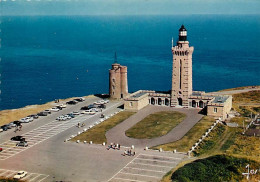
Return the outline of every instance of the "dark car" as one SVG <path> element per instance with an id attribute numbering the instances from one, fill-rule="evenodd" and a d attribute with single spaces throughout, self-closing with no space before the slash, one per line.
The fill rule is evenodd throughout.
<path id="1" fill-rule="evenodd" d="M 7 125 L 4 125 L 0 127 L 5 131 L 7 131 L 9 129 Z"/>
<path id="2" fill-rule="evenodd" d="M 81 102 L 85 101 L 81 98 L 77 98 L 73 100 L 80 102 Z"/>
<path id="3" fill-rule="evenodd" d="M 72 100 L 72 101 L 65 102 L 70 105 L 74 105 L 78 103 L 76 100 Z"/>
<path id="4" fill-rule="evenodd" d="M 59 106 L 55 107 L 58 108 L 60 110 L 64 109 L 63 108 Z"/>
<path id="5" fill-rule="evenodd" d="M 80 110 L 89 110 L 88 106 L 84 106 L 80 108 L 82 109 Z"/>
<path id="6" fill-rule="evenodd" d="M 27 141 L 21 141 L 15 145 L 18 146 L 27 147 L 28 145 Z"/>
<path id="7" fill-rule="evenodd" d="M 4 148 L 0 148 L 0 153 L 3 149 Z"/>
<path id="8" fill-rule="evenodd" d="M 82 110 L 88 110 L 96 107 L 94 106 L 96 105 L 90 104 L 92 105 L 84 106 L 80 109 Z"/>
<path id="9" fill-rule="evenodd" d="M 25 138 L 22 136 L 15 136 L 10 139 L 13 141 L 25 141 Z"/>
<path id="10" fill-rule="evenodd" d="M 34 119 L 38 119 L 39 117 L 37 114 L 35 115 L 30 115 L 26 117 L 32 117 Z"/>
<path id="11" fill-rule="evenodd" d="M 21 124 L 21 122 L 19 121 L 14 121 L 12 122 L 18 126 L 22 125 Z"/>
<path id="12" fill-rule="evenodd" d="M 71 113 L 67 114 L 69 116 L 72 118 L 75 118 L 75 115 Z"/>
<path id="13" fill-rule="evenodd" d="M 47 116 L 49 114 L 46 112 L 41 112 L 36 115 L 40 116 Z"/>
<path id="14" fill-rule="evenodd" d="M 98 108 L 105 109 L 106 109 L 106 105 L 104 104 L 102 104 L 98 106 Z"/>

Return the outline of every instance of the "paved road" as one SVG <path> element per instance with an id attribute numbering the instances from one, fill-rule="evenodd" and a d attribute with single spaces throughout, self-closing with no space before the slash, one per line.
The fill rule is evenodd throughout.
<path id="1" fill-rule="evenodd" d="M 55 118 L 62 114 L 65 114 L 75 110 L 76 111 L 84 105 L 87 105 L 99 99 L 97 98 L 89 98 L 83 103 L 78 104 L 74 106 L 70 106 L 66 109 L 46 117 L 42 117 L 28 124 L 25 124 L 22 132 L 16 134 L 12 131 L 2 132 L 0 138 L 0 142 L 7 144 L 12 136 L 19 135 L 25 135 L 28 140 L 30 140 L 30 148 L 18 150 L 13 146 L 8 146 L 8 149 L 5 153 L 5 147 L 3 153 L 1 161 L 0 159 L 0 168 L 6 171 L 16 171 L 23 170 L 28 171 L 32 178 L 36 177 L 36 174 L 45 174 L 49 176 L 43 180 L 44 182 L 49 181 L 91 181 L 106 181 L 124 166 L 131 159 L 125 158 L 120 158 L 122 151 L 107 151 L 105 147 L 85 144 L 78 144 L 70 142 L 64 142 L 65 139 L 84 129 L 82 128 L 77 128 L 75 124 L 79 121 L 85 123 L 87 127 L 95 123 L 100 120 L 100 115 L 78 117 L 67 122 L 61 122 L 55 121 Z M 122 103 L 118 102 L 111 102 L 103 112 L 104 114 L 108 115 L 121 110 L 117 107 Z M 3 173 L 3 175 L 7 174 L 11 176 L 14 174 Z"/>
<path id="2" fill-rule="evenodd" d="M 38 120 L 24 126 L 22 131 L 16 134 L 12 131 L 3 132 L 0 136 L 0 143 L 11 145 L 9 139 L 15 135 L 25 135 L 27 138 L 31 147 L 19 150 L 9 145 L 7 152 L 4 152 L 0 161 L 0 175 L 12 177 L 16 171 L 25 170 L 29 173 L 26 179 L 33 181 L 49 182 L 58 181 L 97 182 L 110 181 L 159 181 L 162 176 L 170 169 L 178 164 L 186 155 L 151 151 L 146 151 L 136 148 L 136 156 L 122 156 L 124 149 L 118 150 L 107 150 L 105 146 L 70 142 L 64 142 L 64 140 L 84 129 L 82 128 L 77 128 L 76 124 L 78 121 L 86 123 L 86 128 L 100 120 L 99 115 L 77 117 L 69 121 L 61 122 L 55 121 L 55 118 L 62 114 L 65 114 L 78 109 L 84 105 L 87 105 L 99 99 L 97 98 L 89 98 L 83 103 L 78 104 L 74 106 L 70 106 L 66 109 L 46 117 L 42 117 Z M 107 108 L 103 113 L 107 115 L 114 113 L 120 110 L 117 106 L 121 104 L 120 102 L 112 102 L 108 104 Z M 193 123 L 187 123 L 190 127 Z M 196 112 L 194 110 L 186 112 Z"/>
<path id="3" fill-rule="evenodd" d="M 171 142 L 179 140 L 204 116 L 198 113 L 200 110 L 192 108 L 191 109 L 175 108 L 159 106 L 149 105 L 141 110 L 137 113 L 118 125 L 107 132 L 106 135 L 107 138 L 109 143 L 120 143 L 121 145 L 128 146 L 134 145 L 136 147 L 145 148 L 145 145 L 149 147 Z M 152 139 L 136 139 L 130 138 L 125 135 L 125 131 L 132 127 L 133 126 L 147 116 L 151 114 L 160 111 L 178 111 L 186 114 L 187 115 L 185 119 L 177 126 L 166 135 L 164 136 Z"/>

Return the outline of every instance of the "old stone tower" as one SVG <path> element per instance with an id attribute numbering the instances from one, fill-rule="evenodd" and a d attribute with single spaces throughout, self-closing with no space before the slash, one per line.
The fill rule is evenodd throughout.
<path id="1" fill-rule="evenodd" d="M 192 93 L 192 56 L 194 48 L 193 47 L 189 47 L 189 43 L 187 40 L 187 31 L 184 26 L 183 24 L 179 30 L 179 39 L 176 46 L 173 46 L 173 40 L 172 43 L 173 65 L 172 70 L 172 79 L 171 100 L 171 105 L 172 107 L 179 106 L 188 107 L 189 105 L 188 99 L 189 97 Z"/>
<path id="2" fill-rule="evenodd" d="M 123 66 L 117 63 L 117 57 L 115 52 L 115 61 L 112 65 L 112 67 L 109 71 L 109 93 L 111 98 L 116 99 L 121 99 L 125 98 L 128 94 L 128 90 L 127 73 L 127 67 L 125 66 Z"/>

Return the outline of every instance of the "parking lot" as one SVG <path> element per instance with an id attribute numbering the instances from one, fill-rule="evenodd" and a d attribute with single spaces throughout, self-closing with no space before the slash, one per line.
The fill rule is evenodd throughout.
<path id="1" fill-rule="evenodd" d="M 27 172 L 29 173 L 22 179 L 27 181 L 30 182 L 41 182 L 49 176 L 50 175 L 35 173 L 31 173 Z M 18 171 L 5 169 L 0 169 L 0 176 L 3 177 L 7 178 L 11 178 L 16 174 L 17 174 Z"/>
<path id="2" fill-rule="evenodd" d="M 184 155 L 179 153 L 178 154 L 156 153 L 151 152 L 153 153 L 146 152 L 148 153 L 141 153 L 138 155 L 132 160 L 123 168 L 110 179 L 109 182 L 135 181 L 138 182 L 157 182 L 161 180 L 164 175 L 174 167 L 183 159 Z"/>
<path id="3" fill-rule="evenodd" d="M 17 142 L 9 140 L 4 142 L 0 144 L 0 147 L 4 149 L 3 150 L 0 154 L 0 160 L 4 160 L 32 147 L 48 139 L 53 136 L 58 134 L 72 127 L 76 127 L 78 123 L 83 123 L 88 126 L 89 122 L 88 124 L 86 121 L 97 115 L 80 115 L 70 120 L 62 121 L 55 120 L 37 128 L 23 134 L 22 136 L 26 138 L 26 140 L 28 143 L 28 147 L 20 147 L 16 146 Z M 114 103 L 113 105 L 110 105 L 110 107 L 114 107 Z M 92 124 L 99 124 L 96 122 Z"/>
<path id="4" fill-rule="evenodd" d="M 62 110 L 40 118 L 30 123 L 24 125 L 22 131 L 15 133 L 11 129 L 0 134 L 0 146 L 3 150 L 0 154 L 0 167 L 7 168 L 0 171 L 1 176 L 12 177 L 17 171 L 21 170 L 28 171 L 28 175 L 22 179 L 30 181 L 50 182 L 57 181 L 71 181 L 84 182 L 111 181 L 159 181 L 164 174 L 181 161 L 183 154 L 177 154 L 152 151 L 145 151 L 136 148 L 136 156 L 122 156 L 124 150 L 107 150 L 105 146 L 80 143 L 72 142 L 63 142 L 67 139 L 93 126 L 98 124 L 102 121 L 106 120 L 106 117 L 101 118 L 101 111 L 94 115 L 82 114 L 78 115 L 74 118 L 64 121 L 59 121 L 55 119 L 62 115 L 75 111 L 79 111 L 81 107 L 91 104 L 100 98 L 90 98 L 84 102 L 69 106 Z M 119 107 L 123 102 L 114 101 L 109 103 L 102 113 L 106 116 L 111 116 L 121 110 Z M 23 136 L 28 143 L 28 147 L 17 147 L 15 141 L 11 141 L 10 138 L 17 135 Z M 77 126 L 79 122 L 86 126 L 78 128 Z"/>

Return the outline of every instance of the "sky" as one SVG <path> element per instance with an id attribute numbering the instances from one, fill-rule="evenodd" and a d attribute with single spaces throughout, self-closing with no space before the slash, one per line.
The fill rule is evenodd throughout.
<path id="1" fill-rule="evenodd" d="M 0 14 L 3 15 L 69 15 L 160 15 L 183 14 L 260 14 L 260 0 L 0 0 Z"/>

